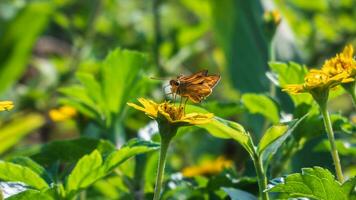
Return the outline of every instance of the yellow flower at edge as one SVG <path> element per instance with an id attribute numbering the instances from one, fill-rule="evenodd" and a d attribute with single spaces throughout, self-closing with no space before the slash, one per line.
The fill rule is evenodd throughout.
<path id="1" fill-rule="evenodd" d="M 331 77 L 324 71 L 322 70 L 318 70 L 314 69 L 309 71 L 309 73 L 305 76 L 303 84 L 291 84 L 286 86 L 283 90 L 288 92 L 292 94 L 304 93 L 307 92 L 312 93 L 315 91 L 324 91 L 334 87 L 341 83 L 346 83 L 351 82 L 354 80 L 347 77 L 349 76 L 345 73 L 341 73 Z"/>
<path id="2" fill-rule="evenodd" d="M 138 110 L 145 112 L 149 117 L 160 120 L 164 120 L 171 124 L 182 125 L 196 125 L 208 123 L 211 121 L 214 115 L 210 113 L 205 114 L 201 113 L 194 113 L 184 114 L 184 108 L 176 106 L 174 104 L 167 102 L 168 101 L 158 104 L 153 101 L 143 98 L 138 98 L 138 100 L 142 106 L 137 105 L 133 103 L 126 103 L 130 106 Z"/>
<path id="3" fill-rule="evenodd" d="M 70 119 L 76 115 L 77 113 L 76 109 L 72 108 L 74 107 L 67 106 L 63 106 L 57 109 L 51 109 L 49 112 L 49 117 L 50 117 L 52 121 L 57 122 L 64 121 Z"/>
<path id="4" fill-rule="evenodd" d="M 331 77 L 336 76 L 340 74 L 344 74 L 345 78 L 353 79 L 355 77 L 356 73 L 356 62 L 353 56 L 354 56 L 354 50 L 352 46 L 353 45 L 347 45 L 343 50 L 343 52 L 338 54 L 334 57 L 325 61 L 323 65 L 322 70 L 326 73 Z"/>
<path id="5" fill-rule="evenodd" d="M 214 160 L 206 161 L 201 164 L 197 166 L 193 166 L 184 168 L 182 171 L 183 176 L 188 177 L 192 177 L 200 175 L 212 175 L 217 174 L 224 170 L 226 168 L 232 167 L 233 163 L 233 161 L 227 159 L 221 156 Z"/>
<path id="6" fill-rule="evenodd" d="M 0 101 L 0 111 L 8 111 L 12 109 L 13 109 L 14 105 L 12 101 Z"/>

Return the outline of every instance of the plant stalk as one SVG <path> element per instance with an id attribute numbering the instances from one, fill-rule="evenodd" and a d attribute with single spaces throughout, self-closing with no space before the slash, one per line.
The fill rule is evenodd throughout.
<path id="1" fill-rule="evenodd" d="M 320 109 L 323 116 L 324 123 L 331 148 L 331 153 L 332 157 L 335 167 L 335 169 L 338 181 L 342 184 L 344 180 L 341 165 L 339 155 L 336 147 L 333 129 L 332 127 L 332 123 L 330 117 L 326 104 L 322 105 L 320 105 Z"/>
<path id="2" fill-rule="evenodd" d="M 267 179 L 263 166 L 262 158 L 255 153 L 255 155 L 252 160 L 253 160 L 257 176 L 259 189 L 260 197 L 263 200 L 269 200 L 269 197 L 267 192 L 264 192 L 264 191 L 267 187 Z"/>
<path id="3" fill-rule="evenodd" d="M 155 187 L 153 200 L 159 200 L 162 188 L 164 174 L 165 168 L 166 158 L 167 152 L 171 138 L 169 138 L 165 139 L 161 137 L 161 144 L 159 158 L 157 173 L 156 182 Z"/>

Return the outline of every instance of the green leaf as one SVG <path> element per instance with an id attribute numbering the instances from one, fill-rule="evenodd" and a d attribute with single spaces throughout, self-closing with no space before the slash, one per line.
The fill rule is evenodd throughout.
<path id="1" fill-rule="evenodd" d="M 269 188 L 267 191 L 272 192 L 277 192 L 286 195 L 291 198 L 298 198 L 304 197 L 313 199 L 334 200 L 349 200 L 349 193 L 344 192 L 342 185 L 337 181 L 335 179 L 332 173 L 326 169 L 319 167 L 314 167 L 312 168 L 303 168 L 301 173 L 297 173 L 288 175 L 283 182 Z M 349 185 L 345 186 L 345 191 L 350 189 Z"/>
<path id="2" fill-rule="evenodd" d="M 267 130 L 261 139 L 258 145 L 258 150 L 257 150 L 260 155 L 262 155 L 263 160 L 268 160 L 278 149 L 283 143 L 291 134 L 294 130 L 299 124 L 307 115 L 305 115 L 305 116 L 298 120 L 294 120 L 286 124 L 282 124 L 273 126 Z"/>
<path id="3" fill-rule="evenodd" d="M 127 159 L 136 155 L 139 154 L 150 152 L 158 149 L 159 148 L 159 144 L 141 140 L 137 139 L 133 139 L 129 141 L 121 148 L 121 149 L 115 152 L 108 156 L 105 162 L 105 166 L 106 170 L 111 170 L 115 168 L 123 162 L 127 160 Z"/>
<path id="4" fill-rule="evenodd" d="M 285 134 L 288 129 L 288 125 L 280 124 L 279 125 L 275 125 L 269 128 L 264 134 L 259 143 L 258 147 L 258 151 L 261 155 L 265 149 L 274 142 L 278 139 Z"/>
<path id="5" fill-rule="evenodd" d="M 115 146 L 109 142 L 104 140 L 93 139 L 91 138 L 82 137 L 78 139 L 58 141 L 51 142 L 42 146 L 40 152 L 32 156 L 34 160 L 42 165 L 50 165 L 58 161 L 62 163 L 68 162 L 69 163 L 76 162 L 80 158 L 86 154 L 88 154 L 97 148 L 102 154 L 108 154 L 115 150 Z"/>
<path id="6" fill-rule="evenodd" d="M 31 186 L 37 189 L 41 190 L 49 188 L 48 184 L 36 173 L 32 170 L 30 168 L 8 162 L 0 161 L 0 178 L 1 180 L 10 181 L 18 181 L 23 183 L 29 186 Z"/>
<path id="7" fill-rule="evenodd" d="M 223 119 L 218 117 L 214 117 L 212 121 L 212 122 L 206 124 L 200 125 L 198 125 L 198 127 L 206 129 L 212 136 L 224 139 L 233 139 L 240 143 L 251 155 L 253 155 L 254 149 L 250 135 L 245 130 L 243 126 L 235 122 Z M 186 105 L 186 112 L 189 113 L 193 112 L 202 113 L 209 113 L 208 111 L 202 108 L 196 106 L 190 105 Z"/>
<path id="8" fill-rule="evenodd" d="M 263 11 L 261 3 L 259 0 L 250 0 L 247 2 L 244 0 L 227 0 L 221 1 L 211 0 L 212 15 L 214 32 L 218 43 L 224 52 L 228 68 L 228 74 L 235 88 L 236 88 L 243 92 L 260 92 L 267 91 L 268 80 L 265 75 L 267 68 L 268 51 L 267 50 L 267 42 L 264 35 L 263 28 Z"/>
<path id="9" fill-rule="evenodd" d="M 346 156 L 356 156 L 356 142 L 354 139 L 351 139 L 347 140 L 336 140 L 335 143 L 339 154 Z M 330 143 L 327 139 L 320 142 L 320 143 L 315 146 L 313 150 L 315 151 L 322 152 L 331 152 Z"/>
<path id="10" fill-rule="evenodd" d="M 89 96 L 86 88 L 80 85 L 71 85 L 73 86 L 62 87 L 64 88 L 59 88 L 59 92 L 69 97 L 75 102 L 79 102 L 79 103 L 84 105 L 86 108 L 96 112 L 97 115 L 100 116 L 100 112 L 97 108 L 97 105 L 95 101 Z"/>
<path id="11" fill-rule="evenodd" d="M 0 93 L 7 89 L 13 83 L 18 80 L 27 67 L 28 61 L 32 53 L 32 48 L 38 37 L 46 26 L 48 24 L 50 16 L 54 10 L 51 2 L 33 2 L 26 4 L 27 6 L 11 21 L 7 25 L 4 32 L 1 37 L 0 42 Z M 34 16 L 36 16 L 34 21 Z"/>
<path id="12" fill-rule="evenodd" d="M 309 72 L 306 66 L 302 66 L 296 63 L 292 62 L 288 63 L 289 64 L 278 62 L 270 62 L 269 65 L 272 71 L 277 74 L 278 80 L 278 85 L 282 88 L 289 84 L 299 84 L 304 83 L 304 79 L 305 75 Z M 304 103 L 311 104 L 311 102 L 313 102 L 312 96 L 306 93 L 305 94 L 291 95 L 290 96 L 292 99 L 295 105 L 300 105 L 298 104 Z"/>
<path id="13" fill-rule="evenodd" d="M 230 121 L 217 117 L 215 117 L 212 122 L 208 123 L 209 124 L 197 125 L 200 127 L 205 129 L 212 135 L 216 137 L 221 138 L 227 139 L 230 138 L 235 140 L 241 144 L 251 155 L 253 155 L 254 147 L 251 142 L 252 141 L 249 134 L 244 130 L 243 126 L 235 122 Z"/>
<path id="14" fill-rule="evenodd" d="M 128 159 L 138 154 L 145 153 L 158 149 L 159 145 L 155 143 L 134 139 L 131 140 L 124 146 L 119 150 L 113 152 L 109 155 L 108 155 L 104 161 L 98 150 L 94 150 L 90 155 L 86 155 L 80 159 L 70 174 L 67 181 L 66 188 L 68 192 L 69 196 L 75 195 L 78 191 L 84 189 L 110 173 L 114 169 L 122 163 Z"/>
<path id="15" fill-rule="evenodd" d="M 351 178 L 350 178 L 343 183 L 342 188 L 343 192 L 350 197 L 350 200 L 356 200 L 356 176 L 355 176 Z"/>
<path id="16" fill-rule="evenodd" d="M 5 200 L 32 200 L 30 199 L 37 200 L 54 200 L 51 196 L 47 195 L 44 193 L 39 191 L 33 190 L 26 190 L 26 191 L 19 193 L 8 198 Z"/>
<path id="17" fill-rule="evenodd" d="M 78 190 L 86 188 L 100 178 L 104 176 L 104 172 L 102 167 L 101 167 L 103 162 L 102 158 L 100 154 L 97 150 L 94 150 L 90 155 L 86 155 L 80 159 L 70 174 L 68 178 L 67 185 L 67 191 L 70 191 L 69 192 Z"/>
<path id="18" fill-rule="evenodd" d="M 117 49 L 109 53 L 109 54 L 104 61 L 101 68 L 101 73 L 103 93 L 109 110 L 113 113 L 118 113 L 126 103 L 131 96 L 131 91 L 135 84 L 138 78 L 139 71 L 144 68 L 147 61 L 147 59 L 145 55 L 139 52 L 119 49 Z"/>
<path id="19" fill-rule="evenodd" d="M 249 193 L 242 190 L 237 189 L 233 188 L 231 188 L 223 187 L 222 189 L 228 194 L 231 199 L 232 200 L 257 200 L 257 198 L 253 195 Z"/>
<path id="20" fill-rule="evenodd" d="M 273 124 L 277 124 L 279 121 L 279 110 L 278 106 L 272 99 L 265 95 L 259 94 L 244 94 L 241 98 L 243 102 L 244 105 L 246 106 L 250 113 L 255 114 L 255 113 L 263 115 L 266 118 L 270 120 Z"/>
<path id="21" fill-rule="evenodd" d="M 0 154 L 4 153 L 6 151 L 15 145 L 25 136 L 29 134 L 36 129 L 37 129 L 42 126 L 45 122 L 45 121 L 44 117 L 38 114 L 32 113 L 33 114 L 21 115 L 17 117 L 13 120 L 9 122 L 7 122 L 4 126 L 0 128 Z"/>
<path id="22" fill-rule="evenodd" d="M 44 168 L 31 159 L 27 157 L 19 156 L 17 157 L 11 158 L 10 162 L 26 167 L 30 168 L 33 171 L 42 177 L 48 183 L 54 182 L 53 181 L 51 177 Z"/>

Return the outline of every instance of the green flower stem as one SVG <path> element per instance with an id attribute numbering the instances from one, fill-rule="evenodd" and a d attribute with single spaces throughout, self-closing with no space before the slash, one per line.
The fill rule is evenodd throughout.
<path id="1" fill-rule="evenodd" d="M 356 107 L 356 91 L 354 90 L 351 94 L 350 92 L 353 102 L 354 106 Z"/>
<path id="2" fill-rule="evenodd" d="M 161 137 L 161 145 L 160 150 L 158 167 L 157 172 L 156 182 L 155 187 L 154 196 L 153 200 L 158 200 L 160 199 L 160 195 L 161 193 L 163 180 L 165 168 L 166 158 L 167 152 L 171 138 L 167 138 Z"/>
<path id="3" fill-rule="evenodd" d="M 335 142 L 334 134 L 330 117 L 326 104 L 322 104 L 324 105 L 320 105 L 320 109 L 323 116 L 324 122 L 324 123 L 328 137 L 330 143 L 331 149 L 331 153 L 332 157 L 335 167 L 335 169 L 338 181 L 342 183 L 343 183 L 344 180 L 342 170 L 338 153 Z"/>
<path id="4" fill-rule="evenodd" d="M 255 154 L 252 160 L 253 160 L 257 176 L 259 189 L 260 197 L 263 200 L 269 200 L 269 197 L 267 192 L 264 192 L 264 191 L 267 187 L 267 179 L 263 166 L 262 158 L 255 153 Z"/>
<path id="5" fill-rule="evenodd" d="M 343 84 L 344 89 L 349 93 L 352 98 L 354 106 L 356 107 L 356 82 L 353 82 L 349 83 Z"/>

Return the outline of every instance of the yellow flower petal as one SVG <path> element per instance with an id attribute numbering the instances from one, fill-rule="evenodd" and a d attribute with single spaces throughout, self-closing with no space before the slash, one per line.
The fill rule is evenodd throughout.
<path id="1" fill-rule="evenodd" d="M 136 109 L 144 112 L 151 117 L 156 118 L 157 116 L 157 112 L 158 104 L 150 100 L 142 98 L 138 98 L 138 101 L 144 106 L 139 106 L 133 103 L 128 103 L 126 104 Z"/>
<path id="2" fill-rule="evenodd" d="M 14 105 L 12 101 L 0 101 L 0 111 L 8 111 L 12 109 L 13 109 Z"/>
<path id="3" fill-rule="evenodd" d="M 343 73 L 347 74 L 347 77 L 354 77 L 356 74 L 356 62 L 353 56 L 354 56 L 354 50 L 352 46 L 353 45 L 348 45 L 344 48 L 343 52 L 338 54 L 334 57 L 325 61 L 323 65 L 322 70 L 326 73 L 331 77 Z"/>
<path id="4" fill-rule="evenodd" d="M 188 177 L 192 177 L 200 175 L 212 175 L 217 174 L 224 170 L 226 168 L 232 167 L 233 163 L 233 161 L 227 159 L 221 156 L 214 160 L 206 161 L 204 162 L 200 165 L 187 167 L 182 170 L 182 172 L 183 176 Z"/>
<path id="5" fill-rule="evenodd" d="M 159 118 L 164 120 L 171 124 L 176 124 L 180 123 L 182 125 L 195 125 L 209 123 L 213 117 L 214 115 L 210 113 L 206 114 L 198 113 L 192 113 L 185 115 L 184 110 L 184 108 L 168 102 L 164 102 L 160 104 L 158 104 L 150 100 L 142 98 L 137 99 L 143 106 L 144 107 L 131 103 L 126 103 L 130 106 L 136 109 L 144 112 L 149 116 L 155 119 Z"/>
<path id="6" fill-rule="evenodd" d="M 303 93 L 305 92 L 304 86 L 303 88 L 303 84 L 292 84 L 288 85 L 284 88 L 281 90 L 292 94 L 296 94 Z"/>
<path id="7" fill-rule="evenodd" d="M 72 108 L 74 107 L 67 106 L 63 106 L 57 109 L 51 109 L 49 112 L 49 117 L 50 117 L 52 121 L 56 122 L 65 121 L 74 117 L 77 113 L 76 109 Z"/>

